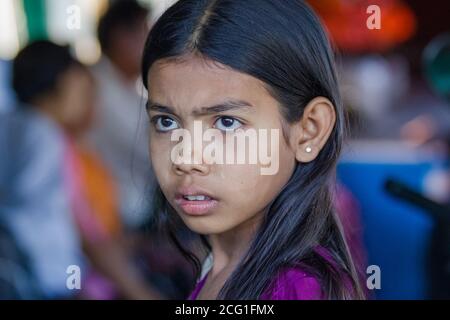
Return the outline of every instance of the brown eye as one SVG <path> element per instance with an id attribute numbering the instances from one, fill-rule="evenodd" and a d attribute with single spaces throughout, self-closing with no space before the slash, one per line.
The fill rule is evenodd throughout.
<path id="1" fill-rule="evenodd" d="M 216 128 L 223 131 L 232 131 L 237 129 L 241 127 L 242 125 L 242 123 L 238 120 L 232 117 L 221 117 L 216 121 L 215 126 Z"/>
<path id="2" fill-rule="evenodd" d="M 173 119 L 169 117 L 165 116 L 160 116 L 156 118 L 155 122 L 155 126 L 156 130 L 162 132 L 166 132 L 177 129 L 179 128 L 178 123 Z"/>

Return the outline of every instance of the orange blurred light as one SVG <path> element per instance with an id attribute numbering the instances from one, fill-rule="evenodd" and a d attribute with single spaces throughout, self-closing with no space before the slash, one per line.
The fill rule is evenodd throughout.
<path id="1" fill-rule="evenodd" d="M 386 51 L 404 42 L 412 37 L 416 31 L 417 23 L 416 18 L 413 12 L 404 1 L 397 0 L 308 0 L 310 4 L 321 17 L 328 30 L 335 45 L 344 52 L 352 53 L 375 52 Z M 372 14 L 367 13 L 367 8 L 372 5 L 376 5 L 380 7 L 381 13 L 381 28 L 372 30 L 367 27 L 367 21 Z"/>

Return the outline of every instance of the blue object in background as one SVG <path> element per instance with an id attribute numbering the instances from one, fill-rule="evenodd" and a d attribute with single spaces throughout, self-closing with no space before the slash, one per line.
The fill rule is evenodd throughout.
<path id="1" fill-rule="evenodd" d="M 11 87 L 11 63 L 6 61 L 0 60 L 0 113 L 13 109 L 15 102 L 13 91 Z"/>
<path id="2" fill-rule="evenodd" d="M 338 167 L 339 180 L 350 190 L 359 202 L 364 233 L 364 237 L 368 258 L 368 265 L 378 265 L 381 270 L 381 290 L 374 290 L 375 298 L 380 299 L 426 299 L 428 282 L 426 271 L 427 254 L 433 223 L 432 218 L 423 210 L 392 196 L 385 191 L 384 186 L 386 179 L 392 178 L 402 182 L 419 192 L 423 192 L 423 182 L 426 175 L 436 168 L 442 168 L 443 162 L 437 159 L 432 159 L 416 161 L 367 161 L 355 161 L 350 158 L 342 161 Z"/>

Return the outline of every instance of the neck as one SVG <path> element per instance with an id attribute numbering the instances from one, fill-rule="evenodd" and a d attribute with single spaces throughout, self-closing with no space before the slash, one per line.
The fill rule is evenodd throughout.
<path id="1" fill-rule="evenodd" d="M 220 234 L 216 234 L 209 237 L 212 249 L 212 253 L 214 261 L 213 267 L 211 273 L 213 277 L 221 273 L 234 270 L 248 250 L 259 227 L 263 216 L 262 214 L 257 214 L 257 215 L 231 230 Z"/>

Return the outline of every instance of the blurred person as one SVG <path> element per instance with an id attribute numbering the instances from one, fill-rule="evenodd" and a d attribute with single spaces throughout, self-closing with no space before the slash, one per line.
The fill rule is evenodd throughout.
<path id="1" fill-rule="evenodd" d="M 76 265 L 82 268 L 84 264 L 78 236 L 71 215 L 70 200 L 65 187 L 64 168 L 65 144 L 62 131 L 53 118 L 55 104 L 60 103 L 57 99 L 61 72 L 72 63 L 66 58 L 54 55 L 51 50 L 44 50 L 40 56 L 35 56 L 32 51 L 43 46 L 37 43 L 22 50 L 13 62 L 13 87 L 20 102 L 15 111 L 0 116 L 0 221 L 3 227 L 12 237 L 11 242 L 15 243 L 27 262 L 18 263 L 11 274 L 11 279 L 18 270 L 30 270 L 31 278 L 35 281 L 36 293 L 25 297 L 50 299 L 74 297 L 76 291 L 68 290 L 66 283 L 68 275 L 66 271 L 69 266 Z"/>
<path id="2" fill-rule="evenodd" d="M 64 147 L 64 174 L 71 212 L 80 234 L 82 245 L 90 264 L 84 275 L 82 297 L 104 299 L 120 297 L 131 299 L 151 299 L 161 297 L 158 293 L 148 286 L 133 262 L 132 253 L 123 241 L 116 197 L 115 182 L 102 162 L 82 141 L 83 134 L 89 127 L 94 112 L 95 90 L 95 82 L 90 72 L 70 55 L 69 49 L 46 41 L 41 41 L 29 45 L 20 56 L 19 63 L 24 66 L 16 78 L 24 78 L 24 74 L 31 73 L 35 74 L 32 80 L 41 84 L 45 79 L 47 69 L 51 69 L 54 61 L 65 61 L 64 65 L 55 72 L 57 83 L 40 93 L 41 98 L 36 104 L 39 111 L 60 128 Z M 39 65 L 34 65 L 29 61 L 40 61 Z"/>
<path id="3" fill-rule="evenodd" d="M 8 227 L 1 220 L 0 225 L 0 300 L 9 299 L 7 300 L 32 299 L 42 298 L 42 293 L 37 284 L 36 278 L 33 274 L 28 258 L 23 251 L 18 245 Z"/>
<path id="4" fill-rule="evenodd" d="M 108 299 L 122 297 L 130 299 L 153 299 L 163 297 L 149 285 L 133 262 L 133 246 L 128 246 L 124 237 L 122 225 L 119 213 L 119 204 L 117 196 L 117 187 L 113 178 L 101 159 L 84 142 L 83 136 L 89 128 L 94 114 L 95 92 L 96 86 L 91 74 L 85 67 L 78 65 L 70 84 L 67 83 L 68 93 L 72 98 L 72 103 L 67 103 L 60 108 L 60 123 L 67 136 L 71 151 L 72 180 L 75 186 L 73 203 L 84 246 L 85 251 L 94 267 L 88 275 L 83 297 L 91 298 Z"/>
<path id="5" fill-rule="evenodd" d="M 94 68 L 94 75 L 98 84 L 99 95 L 98 99 L 99 105 L 91 131 L 89 140 L 102 157 L 118 182 L 120 201 L 120 213 L 127 227 L 134 229 L 142 225 L 147 218 L 144 213 L 149 211 L 149 206 L 144 203 L 144 190 L 151 189 L 153 179 L 150 170 L 147 149 L 139 147 L 146 144 L 147 138 L 147 125 L 142 98 L 139 92 L 138 81 L 140 69 L 140 61 L 148 28 L 147 20 L 149 10 L 139 5 L 136 1 L 126 0 L 120 0 L 112 3 L 108 10 L 100 20 L 98 27 L 98 36 L 103 54 L 101 61 Z"/>

